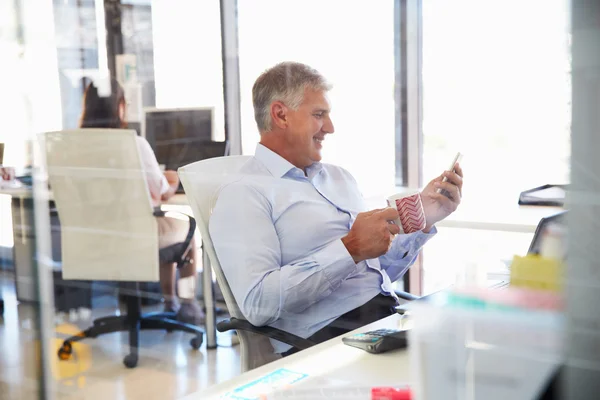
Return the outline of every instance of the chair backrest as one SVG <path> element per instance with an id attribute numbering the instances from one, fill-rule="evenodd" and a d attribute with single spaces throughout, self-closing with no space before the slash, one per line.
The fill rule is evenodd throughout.
<path id="1" fill-rule="evenodd" d="M 242 166 L 252 157 L 246 156 L 228 156 L 199 161 L 179 168 L 178 172 L 190 205 L 199 227 L 202 239 L 204 252 L 206 251 L 227 305 L 229 313 L 234 318 L 245 319 L 237 304 L 220 264 L 211 239 L 208 228 L 211 214 L 218 197 L 218 189 L 230 179 L 235 179 Z M 240 340 L 242 372 L 255 368 L 281 357 L 274 353 L 272 345 L 267 337 L 247 332 L 238 331 L 238 336 Z"/>
<path id="2" fill-rule="evenodd" d="M 157 222 L 154 216 L 148 185 L 138 149 L 135 131 L 110 129 L 80 129 L 46 133 L 40 136 L 42 153 L 44 157 L 50 186 L 56 205 L 61 225 L 62 253 L 62 270 L 64 279 L 131 281 L 159 281 L 158 250 L 158 233 Z"/>

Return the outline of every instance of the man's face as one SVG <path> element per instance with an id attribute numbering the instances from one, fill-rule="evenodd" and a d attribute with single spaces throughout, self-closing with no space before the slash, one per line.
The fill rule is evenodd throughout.
<path id="1" fill-rule="evenodd" d="M 288 126 L 286 134 L 286 138 L 289 146 L 289 156 L 293 159 L 293 163 L 300 168 L 305 168 L 321 160 L 321 155 L 322 143 L 326 135 L 334 132 L 334 128 L 330 116 L 330 104 L 326 94 L 322 91 L 318 91 L 307 89 L 304 94 L 304 99 L 298 110 L 294 110 L 288 109 Z"/>

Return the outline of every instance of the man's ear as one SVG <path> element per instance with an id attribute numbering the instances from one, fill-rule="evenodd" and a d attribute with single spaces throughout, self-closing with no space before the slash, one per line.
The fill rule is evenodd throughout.
<path id="1" fill-rule="evenodd" d="M 271 104 L 270 111 L 271 117 L 273 124 L 282 129 L 286 129 L 288 126 L 288 109 L 281 101 L 276 101 Z"/>

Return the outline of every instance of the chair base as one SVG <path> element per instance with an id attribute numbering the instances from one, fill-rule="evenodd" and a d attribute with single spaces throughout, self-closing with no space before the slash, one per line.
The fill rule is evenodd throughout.
<path id="1" fill-rule="evenodd" d="M 177 331 L 183 331 L 196 335 L 191 339 L 190 344 L 194 349 L 199 349 L 202 344 L 204 332 L 200 327 L 193 325 L 180 322 L 175 320 L 175 313 L 164 312 L 152 313 L 142 315 L 140 312 L 141 307 L 139 297 L 131 296 L 126 297 L 127 313 L 122 316 L 112 316 L 100 318 L 93 321 L 93 326 L 65 340 L 58 352 L 59 359 L 63 360 L 67 360 L 71 357 L 73 350 L 72 343 L 81 341 L 86 338 L 94 338 L 105 334 L 124 331 L 129 332 L 129 340 L 130 352 L 123 360 L 124 365 L 129 368 L 134 368 L 137 364 L 138 360 L 139 340 L 139 334 L 140 330 L 164 330 L 168 332 Z"/>

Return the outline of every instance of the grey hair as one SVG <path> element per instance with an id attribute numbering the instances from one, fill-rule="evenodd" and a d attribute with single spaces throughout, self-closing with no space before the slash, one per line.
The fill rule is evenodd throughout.
<path id="1" fill-rule="evenodd" d="M 272 123 L 270 113 L 271 104 L 275 101 L 280 101 L 293 110 L 297 110 L 302 103 L 304 97 L 304 93 L 307 88 L 322 91 L 329 91 L 332 87 L 321 74 L 316 70 L 304 64 L 296 62 L 282 62 L 267 70 L 258 77 L 253 86 L 252 95 L 255 119 L 260 133 L 271 131 Z"/>

